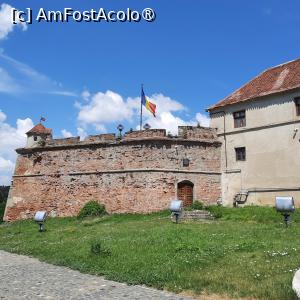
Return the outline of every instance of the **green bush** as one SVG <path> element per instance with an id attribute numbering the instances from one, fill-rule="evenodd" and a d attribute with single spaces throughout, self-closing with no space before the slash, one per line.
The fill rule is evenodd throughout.
<path id="1" fill-rule="evenodd" d="M 101 243 L 99 242 L 92 242 L 91 247 L 91 252 L 92 254 L 96 254 L 97 255 L 101 253 Z"/>
<path id="2" fill-rule="evenodd" d="M 204 207 L 203 203 L 199 201 L 194 201 L 192 205 L 191 206 L 192 210 L 202 210 Z"/>
<path id="3" fill-rule="evenodd" d="M 92 217 L 101 216 L 105 214 L 106 214 L 105 206 L 102 204 L 97 203 L 99 202 L 94 201 L 90 201 L 86 203 L 80 211 L 78 215 L 79 218 Z"/>
<path id="4" fill-rule="evenodd" d="M 92 254 L 96 255 L 100 255 L 109 256 L 111 255 L 111 252 L 108 250 L 103 248 L 103 246 L 102 246 L 100 241 L 92 241 L 91 245 L 91 249 L 90 249 Z"/>
<path id="5" fill-rule="evenodd" d="M 199 210 L 205 209 L 204 208 L 204 206 L 202 202 L 198 201 L 194 201 L 193 204 L 185 208 L 186 211 Z"/>

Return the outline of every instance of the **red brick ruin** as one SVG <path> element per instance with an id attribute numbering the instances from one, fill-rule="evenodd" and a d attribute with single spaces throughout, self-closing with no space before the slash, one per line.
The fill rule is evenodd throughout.
<path id="1" fill-rule="evenodd" d="M 201 201 L 207 204 L 215 204 L 221 195 L 221 152 L 215 129 L 202 127 L 182 126 L 178 127 L 178 136 L 167 135 L 165 130 L 155 129 L 128 132 L 121 139 L 112 134 L 105 134 L 89 136 L 81 142 L 79 137 L 60 139 L 53 139 L 51 129 L 45 128 L 41 123 L 28 132 L 28 142 L 25 148 L 17 149 L 18 156 L 12 184 L 9 194 L 4 220 L 9 221 L 31 218 L 37 210 L 45 210 L 51 216 L 76 216 L 87 201 L 94 200 L 103 203 L 109 213 L 147 213 L 168 208 L 171 200 L 177 197 L 181 197 L 185 204 L 197 200 Z M 185 199 L 184 190 L 189 192 L 189 199 Z"/>

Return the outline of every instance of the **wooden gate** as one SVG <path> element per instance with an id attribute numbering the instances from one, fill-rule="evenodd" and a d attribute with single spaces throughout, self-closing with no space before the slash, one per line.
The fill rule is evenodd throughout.
<path id="1" fill-rule="evenodd" d="M 184 207 L 192 205 L 193 201 L 193 183 L 188 181 L 185 181 L 178 183 L 178 189 L 177 193 L 178 199 L 183 201 L 183 205 Z"/>

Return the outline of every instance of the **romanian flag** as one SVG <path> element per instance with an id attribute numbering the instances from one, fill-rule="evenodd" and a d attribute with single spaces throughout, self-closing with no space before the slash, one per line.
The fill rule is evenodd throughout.
<path id="1" fill-rule="evenodd" d="M 141 96 L 141 101 L 142 105 L 143 105 L 152 113 L 155 118 L 156 116 L 155 117 L 156 110 L 156 105 L 148 100 L 144 93 L 143 89 L 142 87 Z"/>

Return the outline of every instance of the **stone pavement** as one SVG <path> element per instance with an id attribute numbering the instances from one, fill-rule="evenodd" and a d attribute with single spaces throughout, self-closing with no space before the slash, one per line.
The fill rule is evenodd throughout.
<path id="1" fill-rule="evenodd" d="M 180 296 L 163 291 L 160 291 L 142 286 L 128 286 L 124 284 L 107 280 L 100 277 L 81 273 L 68 268 L 51 265 L 29 257 L 8 253 L 0 250 L 0 299 L 65 299 L 99 299 L 103 300 L 110 299 L 125 299 L 129 300 L 140 299 L 149 299 L 188 300 L 193 298 Z"/>

